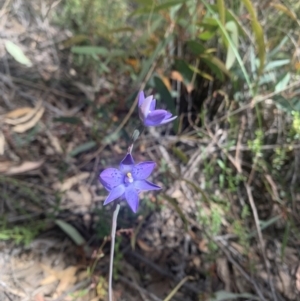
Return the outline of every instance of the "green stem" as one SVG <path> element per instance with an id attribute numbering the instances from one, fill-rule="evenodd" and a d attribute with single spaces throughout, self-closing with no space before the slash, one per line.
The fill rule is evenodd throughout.
<path id="1" fill-rule="evenodd" d="M 108 287 L 109 293 L 109 301 L 113 301 L 112 284 L 113 268 L 114 252 L 115 244 L 115 240 L 117 221 L 117 217 L 120 209 L 120 205 L 118 202 L 117 204 L 113 214 L 111 232 L 111 250 L 110 257 L 109 276 L 109 289 Z"/>

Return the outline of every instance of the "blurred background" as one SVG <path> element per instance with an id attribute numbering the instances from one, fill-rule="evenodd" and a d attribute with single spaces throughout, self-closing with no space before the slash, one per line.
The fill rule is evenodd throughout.
<path id="1" fill-rule="evenodd" d="M 119 214 L 114 271 L 114 300 L 185 301 L 259 300 L 300 300 L 300 226 L 299 222 L 300 198 L 300 2 L 296 0 L 243 0 L 239 1 L 209 0 L 0 0 L 0 291 L 0 301 L 47 301 L 80 300 L 94 301 L 107 300 L 107 283 L 110 243 L 111 206 L 102 207 L 107 191 L 99 184 L 98 175 L 104 168 L 117 166 L 125 154 L 133 132 L 139 126 L 136 99 L 139 89 L 155 96 L 159 107 L 179 116 L 174 123 L 145 130 L 132 151 L 136 162 L 152 160 L 158 163 L 151 180 L 164 188 L 161 192 L 142 193 L 139 211 L 135 214 L 123 203 Z"/>

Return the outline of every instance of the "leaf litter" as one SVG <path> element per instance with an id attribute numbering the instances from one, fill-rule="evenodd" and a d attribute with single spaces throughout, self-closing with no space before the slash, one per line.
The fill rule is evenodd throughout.
<path id="1" fill-rule="evenodd" d="M 99 247 L 107 233 L 100 239 L 94 234 L 109 224 L 109 212 L 104 210 L 97 214 L 103 200 L 97 180 L 91 171 L 103 169 L 107 163 L 115 165 L 115 157 L 120 157 L 127 142 L 121 138 L 118 147 L 102 150 L 99 161 L 94 154 L 106 135 L 106 131 L 98 128 L 99 118 L 93 114 L 92 107 L 85 108 L 81 101 L 86 97 L 97 107 L 99 115 L 108 117 L 105 123 L 122 118 L 124 108 L 122 104 L 112 112 L 105 110 L 105 106 L 128 90 L 128 82 L 123 79 L 117 84 L 113 75 L 95 87 L 71 78 L 70 85 L 50 82 L 64 77 L 65 68 L 74 68 L 69 65 L 62 67 L 54 54 L 56 50 L 53 44 L 70 39 L 70 33 L 48 24 L 41 29 L 38 22 L 23 19 L 21 28 L 11 11 L 6 11 L 9 17 L 4 25 L 4 31 L 8 33 L 14 32 L 15 45 L 22 45 L 23 54 L 14 46 L 10 52 L 16 61 L 8 59 L 13 78 L 4 85 L 3 93 L 8 100 L 3 120 L 0 138 L 0 169 L 4 200 L 0 215 L 7 215 L 9 221 L 25 221 L 25 225 L 37 213 L 36 222 L 46 223 L 48 228 L 26 246 L 19 245 L 12 239 L 6 242 L 0 241 L 0 299 L 7 300 L 83 300 L 104 300 L 107 285 L 106 280 L 109 251 L 107 247 Z M 268 276 L 256 245 L 246 246 L 233 224 L 227 221 L 229 213 L 223 208 L 222 199 L 223 195 L 218 187 L 216 177 L 212 176 L 212 191 L 217 200 L 205 200 L 205 181 L 200 171 L 207 167 L 206 163 L 217 157 L 225 135 L 223 130 L 217 129 L 211 132 L 214 139 L 183 136 L 178 138 L 176 149 L 186 155 L 186 165 L 173 153 L 174 137 L 166 134 L 158 147 L 153 148 L 153 141 L 160 140 L 163 133 L 158 130 L 144 134 L 140 147 L 140 158 L 151 156 L 166 166 L 166 172 L 159 170 L 155 176 L 163 182 L 171 176 L 171 183 L 166 182 L 166 197 L 157 198 L 152 195 L 142 200 L 150 206 L 161 206 L 162 210 L 143 211 L 140 217 L 145 219 L 136 235 L 137 248 L 133 251 L 127 248 L 132 234 L 119 232 L 122 238 L 119 266 L 120 279 L 115 289 L 115 295 L 124 300 L 145 300 L 146 296 L 152 300 L 163 300 L 178 284 L 183 283 L 173 300 L 194 300 L 200 295 L 206 295 L 208 300 L 211 293 L 216 293 L 213 300 L 252 298 L 247 292 L 268 294 Z M 271 275 L 277 292 L 290 300 L 296 300 L 300 291 L 300 280 L 299 255 L 295 246 L 286 246 L 278 239 L 267 239 L 267 258 L 276 268 Z M 181 73 L 172 70 L 170 78 L 185 85 L 189 95 L 196 87 L 194 83 L 186 82 Z M 276 202 L 280 199 L 275 180 L 267 174 L 266 180 L 270 185 Z M 136 227 L 128 213 L 124 212 L 121 223 L 122 228 Z M 76 247 L 73 243 L 71 225 L 82 238 Z M 157 71 L 166 87 L 170 89 L 170 80 L 161 70 Z M 235 216 L 242 205 L 231 194 Z M 95 251 L 95 257 L 87 252 L 83 243 L 91 240 L 91 249 Z M 53 221 L 53 216 L 64 223 L 65 230 L 60 231 Z M 286 218 L 279 202 L 276 208 L 282 221 Z M 38 73 L 44 84 L 39 86 L 33 83 Z M 10 224 L 8 230 L 17 232 L 16 224 Z M 211 245 L 214 241 L 223 252 L 212 252 L 217 245 Z M 226 114 L 226 107 L 220 107 L 218 114 Z M 207 233 L 210 223 L 214 226 L 215 232 Z M 92 129 L 101 132 L 101 136 L 92 135 Z M 88 274 L 97 258 L 96 269 Z M 26 44 L 26 38 L 35 40 L 33 44 Z M 260 214 L 264 214 L 266 209 L 260 204 Z M 211 104 L 207 101 L 203 106 L 209 110 Z M 24 3 L 32 8 L 37 9 L 34 4 Z M 188 276 L 193 276 L 193 280 L 185 282 Z M 22 69 L 22 64 L 32 67 Z M 300 199 L 296 195 L 296 204 Z M 280 222 L 274 225 L 280 228 Z M 189 228 L 185 232 L 185 223 Z M 223 156 L 230 156 L 224 151 Z M 255 182 L 257 188 L 260 184 Z"/>

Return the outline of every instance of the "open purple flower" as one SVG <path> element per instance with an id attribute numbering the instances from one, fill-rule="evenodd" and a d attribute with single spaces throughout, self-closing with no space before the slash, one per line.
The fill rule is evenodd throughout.
<path id="1" fill-rule="evenodd" d="M 105 205 L 119 198 L 125 199 L 132 210 L 135 214 L 137 212 L 139 204 L 139 198 L 138 194 L 142 191 L 159 190 L 162 188 L 146 180 L 149 177 L 156 165 L 156 163 L 152 161 L 141 162 L 141 163 L 135 165 L 132 155 L 128 153 L 125 157 L 120 164 L 119 169 L 113 168 L 108 168 L 101 172 L 99 179 L 102 184 L 109 192 L 109 194 L 104 202 L 104 206 Z"/>
<path id="2" fill-rule="evenodd" d="M 176 116 L 171 116 L 173 115 L 169 112 L 165 110 L 158 109 L 158 110 L 155 109 L 156 105 L 156 101 L 153 97 L 153 95 L 151 95 L 145 98 L 144 92 L 142 91 L 141 90 L 138 96 L 138 100 L 139 116 L 141 120 L 145 126 L 158 126 L 172 121 L 178 117 Z"/>

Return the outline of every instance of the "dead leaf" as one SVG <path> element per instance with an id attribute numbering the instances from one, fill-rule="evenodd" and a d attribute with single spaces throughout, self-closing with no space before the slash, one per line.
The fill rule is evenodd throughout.
<path id="1" fill-rule="evenodd" d="M 58 190 L 63 191 L 69 190 L 75 185 L 88 178 L 90 174 L 91 173 L 85 172 L 84 172 L 72 177 L 71 177 L 67 179 L 62 183 L 58 182 L 53 185 L 53 188 Z"/>
<path id="2" fill-rule="evenodd" d="M 0 173 L 4 173 L 5 172 L 13 165 L 14 165 L 14 163 L 10 161 L 3 161 L 5 162 L 0 162 Z"/>
<path id="3" fill-rule="evenodd" d="M 58 138 L 51 133 L 51 131 L 47 130 L 46 129 L 46 133 L 49 139 L 51 144 L 57 153 L 62 154 L 63 152 L 63 151 Z"/>
<path id="4" fill-rule="evenodd" d="M 203 252 L 206 253 L 208 252 L 208 243 L 206 239 L 202 239 L 198 244 L 198 249 Z"/>
<path id="5" fill-rule="evenodd" d="M 67 202 L 67 208 L 76 206 L 80 206 L 81 205 L 82 197 L 80 193 L 74 190 L 67 190 L 66 193 L 66 198 L 72 201 L 73 202 Z"/>
<path id="6" fill-rule="evenodd" d="M 24 123 L 28 121 L 32 118 L 33 118 L 35 114 L 39 111 L 42 105 L 42 101 L 39 101 L 34 108 L 22 108 L 15 110 L 11 112 L 6 115 L 5 123 L 12 125 L 16 125 Z"/>
<path id="7" fill-rule="evenodd" d="M 300 292 L 300 266 L 299 264 L 295 277 L 296 275 L 296 287 L 299 292 Z"/>
<path id="8" fill-rule="evenodd" d="M 35 126 L 37 123 L 41 118 L 43 114 L 45 109 L 43 107 L 41 108 L 40 108 L 32 119 L 25 123 L 17 125 L 14 127 L 13 128 L 14 131 L 18 133 L 23 133 Z"/>
<path id="9" fill-rule="evenodd" d="M 0 132 L 0 155 L 3 155 L 5 150 L 5 138 L 3 133 L 2 132 L 1 130 Z"/>
<path id="10" fill-rule="evenodd" d="M 41 161 L 26 161 L 21 164 L 22 165 L 16 166 L 12 166 L 7 170 L 4 172 L 3 173 L 7 175 L 14 175 L 24 173 L 33 170 L 38 169 L 44 162 L 44 160 L 39 160 Z M 1 168 L 0 170 L 1 172 Z"/>
<path id="11" fill-rule="evenodd" d="M 33 110 L 33 108 L 27 107 L 22 107 L 24 108 L 19 108 L 12 111 L 8 112 L 5 116 L 6 119 L 13 119 L 19 118 L 27 114 Z M 8 121 L 10 120 L 6 121 L 4 122 L 8 123 L 10 122 Z"/>
<path id="12" fill-rule="evenodd" d="M 172 71 L 171 74 L 171 79 L 176 80 L 181 82 L 185 81 L 184 80 L 181 74 L 177 71 Z"/>
<path id="13" fill-rule="evenodd" d="M 163 82 L 169 91 L 173 90 L 172 89 L 171 84 L 169 78 L 161 74 L 160 73 L 160 77 Z"/>
<path id="14" fill-rule="evenodd" d="M 38 294 L 34 296 L 34 301 L 45 301 L 44 296 L 42 294 Z"/>
<path id="15" fill-rule="evenodd" d="M 50 284 L 56 281 L 59 281 L 59 283 L 56 290 L 57 294 L 59 295 L 65 291 L 69 286 L 74 284 L 78 278 L 74 275 L 77 273 L 78 268 L 74 266 L 70 266 L 64 270 L 55 270 L 48 266 L 43 264 L 41 264 L 41 266 L 45 273 L 51 274 L 45 278 L 41 280 L 40 285 L 45 285 Z"/>
<path id="16" fill-rule="evenodd" d="M 77 267 L 73 266 L 71 266 L 66 269 L 60 272 L 59 274 L 60 282 L 56 290 L 56 291 L 59 295 L 65 291 L 69 286 L 74 284 L 76 282 L 77 278 L 75 275 L 77 271 Z"/>
<path id="17" fill-rule="evenodd" d="M 142 250 L 146 252 L 152 252 L 153 250 L 153 248 L 149 247 L 145 242 L 139 239 L 138 238 L 137 243 Z"/>
<path id="18" fill-rule="evenodd" d="M 179 81 L 185 84 L 187 89 L 188 93 L 191 93 L 194 89 L 194 87 L 192 83 L 186 83 L 184 80 L 183 76 L 177 71 L 172 71 L 171 74 L 171 79 L 178 81 Z"/>
<path id="19" fill-rule="evenodd" d="M 225 286 L 225 291 L 230 292 L 230 281 L 231 277 L 228 265 L 227 260 L 226 258 L 218 258 L 216 262 L 217 268 L 217 273 L 220 279 L 221 279 Z"/>
<path id="20" fill-rule="evenodd" d="M 92 200 L 92 197 L 90 192 L 86 186 L 82 185 L 80 185 L 79 188 L 80 194 L 81 192 L 82 200 L 82 204 L 85 205 L 90 205 Z"/>
<path id="21" fill-rule="evenodd" d="M 97 294 L 98 298 L 103 299 L 106 297 L 107 293 L 108 285 L 107 281 L 104 277 L 100 276 L 99 279 L 96 289 Z"/>

